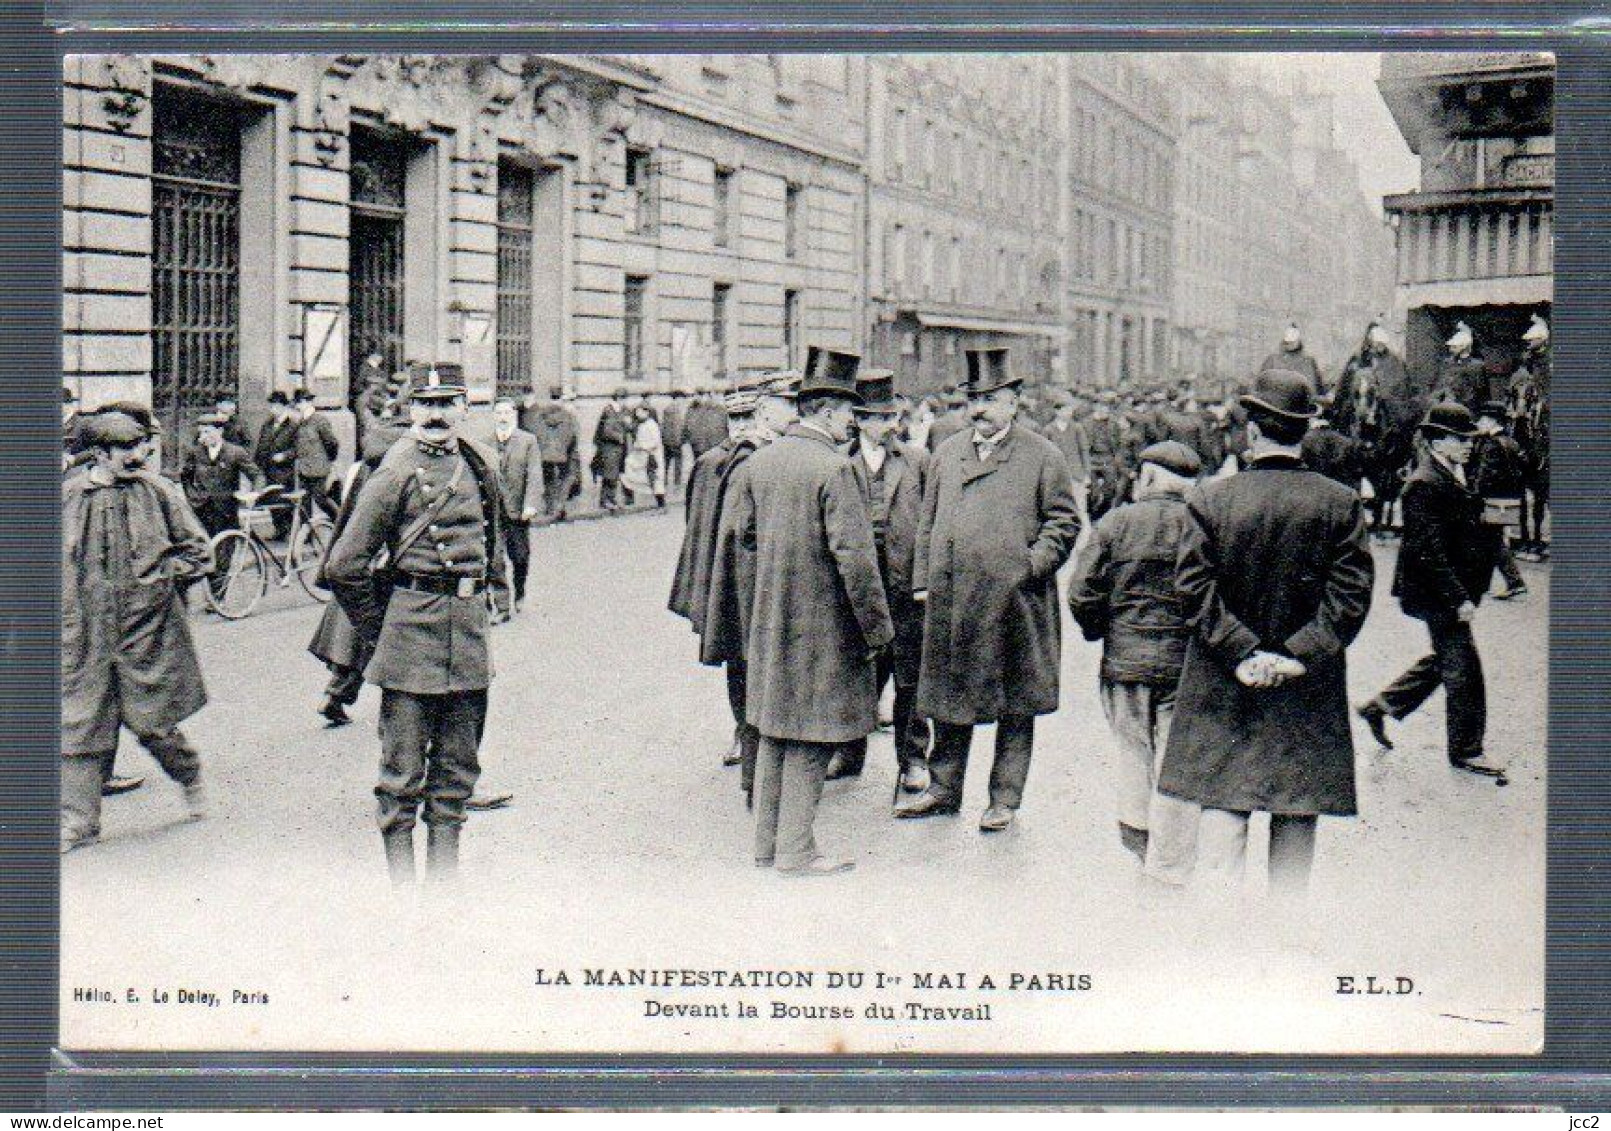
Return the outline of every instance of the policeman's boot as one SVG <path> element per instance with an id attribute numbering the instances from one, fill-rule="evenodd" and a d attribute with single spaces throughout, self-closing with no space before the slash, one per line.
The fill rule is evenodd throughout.
<path id="1" fill-rule="evenodd" d="M 391 829 L 383 832 L 383 843 L 390 879 L 395 887 L 410 885 L 415 881 L 415 860 L 413 830 L 409 828 Z"/>
<path id="2" fill-rule="evenodd" d="M 460 834 L 462 826 L 455 824 L 429 825 L 426 852 L 426 862 L 427 878 L 429 882 L 449 882 L 456 878 L 458 867 Z"/>

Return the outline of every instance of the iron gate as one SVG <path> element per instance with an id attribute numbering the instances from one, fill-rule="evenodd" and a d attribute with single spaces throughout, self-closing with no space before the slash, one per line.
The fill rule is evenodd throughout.
<path id="1" fill-rule="evenodd" d="M 152 406 L 165 431 L 165 455 L 172 460 L 183 450 L 189 422 L 223 397 L 238 397 L 240 126 L 237 110 L 225 104 L 159 89 L 154 100 L 152 203 Z"/>
<path id="2" fill-rule="evenodd" d="M 349 250 L 350 325 L 349 348 L 350 400 L 361 392 L 355 378 L 363 361 L 371 352 L 381 355 L 385 372 L 398 372 L 404 365 L 404 241 L 406 154 L 403 146 L 355 128 L 351 140 L 351 192 Z"/>
<path id="3" fill-rule="evenodd" d="M 499 166 L 497 266 L 497 324 L 496 359 L 497 395 L 518 396 L 532 390 L 532 301 L 533 237 L 533 175 L 530 170 L 506 163 Z"/>

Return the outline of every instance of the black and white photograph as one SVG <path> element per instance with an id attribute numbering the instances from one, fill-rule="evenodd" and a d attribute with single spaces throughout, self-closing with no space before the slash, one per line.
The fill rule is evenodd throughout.
<path id="1" fill-rule="evenodd" d="M 61 1048 L 75 1050 L 826 1054 L 1191 1052 L 1522 1055 L 1544 1046 L 1555 58 L 1539 51 L 1026 53 L 68 55 L 62 77 Z"/>

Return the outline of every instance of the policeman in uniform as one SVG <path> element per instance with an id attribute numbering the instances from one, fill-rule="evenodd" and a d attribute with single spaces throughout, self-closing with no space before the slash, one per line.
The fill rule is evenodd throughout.
<path id="1" fill-rule="evenodd" d="M 466 386 L 434 367 L 412 392 L 410 437 L 392 446 L 361 490 L 348 522 L 330 552 L 325 571 L 333 591 L 359 630 L 373 629 L 377 643 L 364 677 L 382 689 L 379 725 L 382 754 L 377 792 L 379 821 L 389 870 L 394 883 L 411 882 L 415 867 L 413 828 L 422 807 L 427 830 L 427 869 L 440 879 L 455 872 L 466 804 L 479 776 L 478 750 L 485 720 L 491 671 L 486 590 L 502 554 L 499 520 L 502 506 L 494 457 L 459 435 L 468 410 Z"/>

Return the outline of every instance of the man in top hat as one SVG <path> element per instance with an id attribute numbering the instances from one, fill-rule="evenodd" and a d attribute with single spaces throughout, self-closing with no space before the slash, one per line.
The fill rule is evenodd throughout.
<path id="1" fill-rule="evenodd" d="M 1136 856 L 1152 879 L 1183 885 L 1195 860 L 1197 806 L 1156 792 L 1156 776 L 1168 738 L 1190 628 L 1175 592 L 1175 565 L 1186 524 L 1186 496 L 1204 467 L 1196 451 L 1176 441 L 1164 441 L 1141 450 L 1135 501 L 1111 510 L 1099 521 L 1080 555 L 1069 588 L 1069 607 L 1087 640 L 1104 642 L 1098 687 L 1104 711 L 1119 749 L 1117 768 L 1117 814 L 1121 844 Z"/>
<path id="2" fill-rule="evenodd" d="M 1318 395 L 1325 387 L 1318 364 L 1305 348 L 1300 330 L 1296 322 L 1291 322 L 1286 328 L 1279 348 L 1265 358 L 1260 367 L 1260 372 L 1279 370 L 1298 373 L 1308 379 L 1312 394 Z"/>
<path id="3" fill-rule="evenodd" d="M 1197 867 L 1233 892 L 1242 885 L 1249 815 L 1258 809 L 1270 813 L 1269 873 L 1272 892 L 1293 897 L 1307 889 L 1319 815 L 1352 816 L 1357 810 L 1344 651 L 1363 625 L 1372 594 L 1373 568 L 1360 495 L 1303 466 L 1299 445 L 1316 410 L 1308 375 L 1272 369 L 1257 375 L 1252 391 L 1240 399 L 1247 412 L 1248 453 L 1243 472 L 1206 483 L 1189 494 L 1187 522 L 1174 582 L 1191 633 L 1158 785 L 1163 794 L 1202 806 Z"/>
<path id="4" fill-rule="evenodd" d="M 206 703 L 207 697 L 186 616 L 182 586 L 213 568 L 208 539 L 177 486 L 149 469 L 148 429 L 122 412 L 101 411 L 82 420 L 79 438 L 95 462 L 62 484 L 62 680 L 61 851 L 67 852 L 100 836 L 101 797 L 109 788 L 121 728 L 127 727 L 182 789 L 192 818 L 204 813 L 199 755 L 177 727 Z"/>
<path id="5" fill-rule="evenodd" d="M 799 392 L 799 421 L 747 460 L 745 482 L 729 503 L 746 548 L 753 553 L 753 591 L 747 635 L 747 719 L 761 734 L 755 783 L 755 863 L 791 876 L 821 876 L 849 870 L 853 862 L 826 858 L 815 843 L 813 826 L 828 763 L 837 747 L 866 737 L 877 726 L 876 657 L 894 636 L 864 494 L 850 460 L 841 453 L 853 426 L 852 408 L 861 398 L 855 382 L 857 356 L 812 348 Z"/>
<path id="6" fill-rule="evenodd" d="M 920 794 L 928 784 L 926 761 L 930 735 L 928 723 L 914 711 L 922 647 L 923 609 L 913 598 L 912 567 L 920 522 L 928 452 L 899 440 L 898 429 L 901 407 L 895 395 L 892 369 L 863 369 L 857 377 L 862 401 L 854 410 L 858 434 L 851 460 L 865 491 L 885 594 L 896 632 L 891 646 L 879 654 L 876 683 L 880 691 L 891 678 L 895 687 L 893 725 L 898 771 L 898 789 Z M 828 770 L 829 779 L 860 775 L 865 762 L 866 740 L 847 746 Z"/>
<path id="7" fill-rule="evenodd" d="M 1454 767 L 1503 780 L 1504 768 L 1485 755 L 1486 700 L 1483 672 L 1472 629 L 1477 608 L 1489 586 L 1497 556 L 1497 529 L 1483 523 L 1483 499 L 1467 482 L 1466 469 L 1478 430 L 1471 413 L 1462 405 L 1446 401 L 1432 406 L 1421 426 L 1425 455 L 1403 489 L 1404 533 L 1392 589 L 1406 615 L 1425 622 L 1433 650 L 1359 710 L 1377 741 L 1391 749 L 1384 719 L 1404 719 L 1442 686 L 1446 693 L 1447 756 Z"/>
<path id="8" fill-rule="evenodd" d="M 748 803 L 752 797 L 761 734 L 747 718 L 748 680 L 747 650 L 750 615 L 754 599 L 755 559 L 752 545 L 747 544 L 740 510 L 728 504 L 747 489 L 749 456 L 774 441 L 797 420 L 797 398 L 802 376 L 792 371 L 778 371 L 741 385 L 737 403 L 730 404 L 732 436 L 715 451 L 727 453 L 703 474 L 701 487 L 714 477 L 714 512 L 709 519 L 713 533 L 702 600 L 703 610 L 696 623 L 700 638 L 700 661 L 709 666 L 725 666 L 730 704 L 736 723 L 734 748 L 723 764 L 729 764 L 734 753 L 741 768 L 740 788 Z"/>
<path id="9" fill-rule="evenodd" d="M 468 411 L 466 386 L 439 368 L 412 391 L 410 440 L 392 446 L 363 487 L 343 530 L 329 551 L 324 574 L 358 633 L 376 640 L 364 677 L 381 689 L 378 817 L 389 871 L 395 883 L 411 882 L 415 871 L 414 826 L 421 807 L 428 830 L 427 868 L 442 879 L 455 872 L 465 809 L 480 773 L 478 757 L 491 675 L 486 589 L 502 559 L 501 504 L 496 458 L 459 434 Z"/>
<path id="10" fill-rule="evenodd" d="M 1535 313 L 1522 337 L 1525 354 L 1509 385 L 1509 405 L 1513 434 L 1521 449 L 1525 495 L 1521 516 L 1522 557 L 1540 561 L 1548 552 L 1543 526 L 1549 503 L 1551 462 L 1550 455 L 1551 429 L 1550 419 L 1551 356 L 1549 323 Z"/>
<path id="11" fill-rule="evenodd" d="M 1007 350 L 995 349 L 968 351 L 971 430 L 946 440 L 931 457 L 913 569 L 913 594 L 925 603 L 922 659 L 915 711 L 935 722 L 928 791 L 896 810 L 898 817 L 919 818 L 959 812 L 973 728 L 980 723 L 997 722 L 995 758 L 990 780 L 990 801 L 979 828 L 988 833 L 1008 828 L 1021 804 L 1031 758 L 1035 716 L 1053 712 L 1058 706 L 1061 626 L 1055 575 L 1073 549 L 1081 524 L 1067 465 L 1056 446 L 1015 419 L 1021 381 L 1009 371 Z"/>
<path id="12" fill-rule="evenodd" d="M 1474 335 L 1470 326 L 1461 321 L 1445 344 L 1447 355 L 1441 364 L 1434 392 L 1434 400 L 1450 400 L 1460 404 L 1474 415 L 1489 398 L 1489 375 L 1485 365 L 1474 354 Z"/>
<path id="13" fill-rule="evenodd" d="M 223 414 L 214 413 L 201 416 L 197 421 L 197 442 L 185 454 L 181 468 L 180 482 L 193 509 L 210 537 L 238 527 L 239 501 L 234 497 L 244 478 L 251 488 L 260 488 L 265 480 L 263 474 L 243 448 L 225 439 L 223 429 L 228 420 Z"/>
<path id="14" fill-rule="evenodd" d="M 330 490 L 334 460 L 339 450 L 339 444 L 328 418 L 318 411 L 313 393 L 305 388 L 297 388 L 292 398 L 296 416 L 294 473 L 297 486 L 308 493 L 308 501 L 334 519 L 336 507 Z"/>

